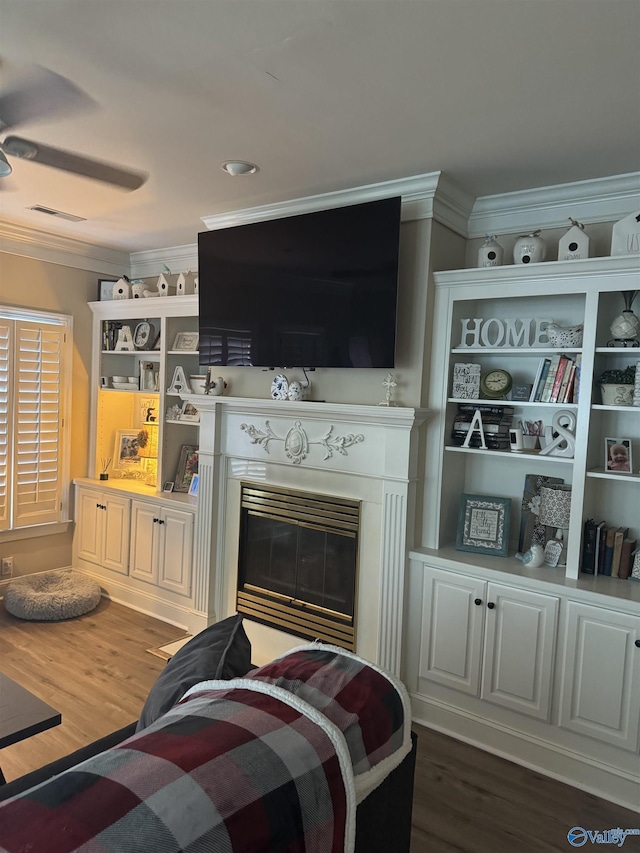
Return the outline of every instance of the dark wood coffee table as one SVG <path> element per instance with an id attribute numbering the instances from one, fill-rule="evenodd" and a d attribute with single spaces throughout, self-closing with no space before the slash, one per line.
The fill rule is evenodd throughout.
<path id="1" fill-rule="evenodd" d="M 50 706 L 8 677 L 0 673 L 0 749 L 25 739 L 60 724 L 61 720 L 61 713 Z M 4 784 L 5 780 L 0 768 L 0 784 Z"/>

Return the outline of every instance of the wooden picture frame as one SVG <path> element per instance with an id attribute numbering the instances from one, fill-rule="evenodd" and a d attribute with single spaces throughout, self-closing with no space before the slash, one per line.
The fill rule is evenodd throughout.
<path id="1" fill-rule="evenodd" d="M 464 494 L 461 497 L 456 544 L 456 550 L 478 553 L 486 553 L 498 556 L 508 556 L 511 507 L 511 498 Z"/>
<path id="2" fill-rule="evenodd" d="M 619 438 L 605 437 L 605 446 L 604 450 L 605 454 L 604 466 L 607 473 L 624 474 L 629 474 L 633 472 L 632 451 L 631 440 L 627 438 Z"/>
<path id="3" fill-rule="evenodd" d="M 194 474 L 198 473 L 198 447 L 191 445 L 182 445 L 174 483 L 174 492 L 188 493 L 192 478 Z"/>
<path id="4" fill-rule="evenodd" d="M 100 279 L 98 283 L 97 301 L 108 301 L 113 300 L 113 287 L 117 280 L 106 280 Z"/>
<path id="5" fill-rule="evenodd" d="M 178 332 L 175 337 L 172 348 L 173 351 L 190 352 L 197 352 L 199 345 L 199 332 Z"/>
<path id="6" fill-rule="evenodd" d="M 117 429 L 115 437 L 115 443 L 112 467 L 115 470 L 127 470 L 141 465 L 141 458 L 138 454 L 138 437 L 140 430 L 136 429 Z"/>

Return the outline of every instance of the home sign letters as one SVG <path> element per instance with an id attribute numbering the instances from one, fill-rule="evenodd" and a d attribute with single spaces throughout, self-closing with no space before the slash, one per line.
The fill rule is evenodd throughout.
<path id="1" fill-rule="evenodd" d="M 553 320 L 527 318 L 505 319 L 491 318 L 487 319 L 477 318 L 465 318 L 460 321 L 463 328 L 459 348 L 529 348 L 549 345 L 546 327 Z"/>

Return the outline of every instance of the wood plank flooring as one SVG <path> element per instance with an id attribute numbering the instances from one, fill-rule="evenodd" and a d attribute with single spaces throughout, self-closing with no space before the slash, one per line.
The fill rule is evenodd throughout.
<path id="1" fill-rule="evenodd" d="M 0 751 L 0 765 L 9 781 L 97 739 L 137 718 L 148 692 L 165 662 L 145 651 L 184 636 L 179 629 L 104 599 L 95 611 L 77 619 L 56 623 L 30 623 L 8 615 L 0 603 L 0 670 L 62 712 L 62 725 Z M 411 853 L 545 853 L 571 850 L 566 833 L 575 825 L 587 829 L 640 828 L 640 815 L 626 810 L 426 728 L 415 726 L 419 739 L 416 771 Z M 640 851 L 640 836 L 626 838 L 624 851 Z"/>

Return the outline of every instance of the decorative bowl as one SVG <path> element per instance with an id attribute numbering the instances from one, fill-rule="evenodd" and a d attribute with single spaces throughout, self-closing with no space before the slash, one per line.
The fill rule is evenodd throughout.
<path id="1" fill-rule="evenodd" d="M 189 382 L 192 390 L 194 394 L 198 394 L 205 395 L 206 375 L 189 375 Z"/>
<path id="2" fill-rule="evenodd" d="M 549 341 L 552 347 L 562 348 L 573 347 L 581 347 L 583 340 L 583 324 L 579 324 L 570 326 L 563 326 L 553 323 L 547 326 L 546 330 Z"/>

